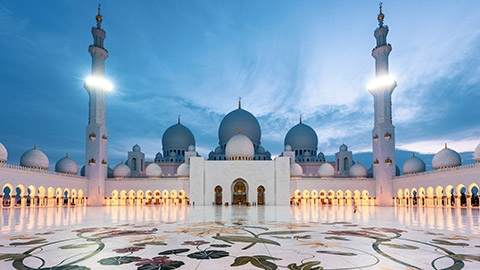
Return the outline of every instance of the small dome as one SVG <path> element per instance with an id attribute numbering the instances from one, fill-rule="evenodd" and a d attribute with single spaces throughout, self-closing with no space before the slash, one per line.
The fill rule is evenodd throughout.
<path id="1" fill-rule="evenodd" d="M 189 170 L 189 165 L 186 163 L 182 163 L 177 169 L 177 175 L 180 176 L 184 176 L 182 177 L 189 176 L 190 171 Z"/>
<path id="2" fill-rule="evenodd" d="M 284 151 L 292 151 L 292 149 L 291 145 L 287 144 L 286 144 L 284 148 Z"/>
<path id="3" fill-rule="evenodd" d="M 133 152 L 140 152 L 141 150 L 140 146 L 137 144 L 135 144 L 132 149 Z"/>
<path id="4" fill-rule="evenodd" d="M 131 172 L 131 170 L 127 165 L 123 163 L 123 160 L 122 163 L 121 163 L 116 166 L 115 167 L 113 171 L 114 177 L 126 177 L 130 176 Z"/>
<path id="5" fill-rule="evenodd" d="M 249 138 L 255 145 L 260 145 L 261 135 L 261 129 L 258 120 L 249 112 L 240 108 L 229 112 L 223 119 L 220 124 L 218 132 L 219 140 L 219 145 L 224 145 L 233 137 L 238 133 L 238 129 L 241 128 L 243 134 Z"/>
<path id="6" fill-rule="evenodd" d="M 163 150 L 165 151 L 172 150 L 176 150 L 180 149 L 187 150 L 190 145 L 195 145 L 195 139 L 193 133 L 185 126 L 179 123 L 169 127 L 164 133 L 162 139 Z"/>
<path id="7" fill-rule="evenodd" d="M 303 156 L 306 157 L 310 157 L 311 155 L 311 153 L 307 151 L 305 152 L 304 152 Z"/>
<path id="8" fill-rule="evenodd" d="M 268 151 L 266 151 L 265 154 L 266 158 L 269 159 L 271 158 L 271 153 Z"/>
<path id="9" fill-rule="evenodd" d="M 367 178 L 373 178 L 374 176 L 374 171 L 373 164 L 367 171 Z"/>
<path id="10" fill-rule="evenodd" d="M 257 150 L 257 153 L 260 154 L 264 154 L 265 153 L 265 149 L 261 146 L 259 146 Z"/>
<path id="11" fill-rule="evenodd" d="M 348 151 L 348 147 L 344 144 L 343 144 L 339 147 L 339 151 L 342 151 L 340 152 L 344 151 Z"/>
<path id="12" fill-rule="evenodd" d="M 363 165 L 358 162 L 352 166 L 349 171 L 349 175 L 352 177 L 366 177 L 367 175 L 367 169 Z"/>
<path id="13" fill-rule="evenodd" d="M 20 164 L 21 166 L 33 168 L 47 170 L 49 166 L 49 162 L 48 158 L 42 151 L 38 150 L 35 145 L 33 149 L 29 150 L 22 155 L 20 160 Z"/>
<path id="14" fill-rule="evenodd" d="M 75 161 L 69 158 L 67 153 L 66 157 L 63 158 L 58 161 L 55 166 L 55 171 L 57 172 L 75 175 L 78 173 L 78 166 Z"/>
<path id="15" fill-rule="evenodd" d="M 6 149 L 2 143 L 0 143 L 0 163 L 4 163 L 6 162 L 8 157 L 8 153 Z"/>
<path id="16" fill-rule="evenodd" d="M 219 146 L 218 145 L 215 149 L 215 153 L 218 154 L 222 154 L 222 148 Z"/>
<path id="17" fill-rule="evenodd" d="M 156 159 L 160 159 L 164 156 L 159 152 L 158 152 L 155 157 Z"/>
<path id="18" fill-rule="evenodd" d="M 455 151 L 451 149 L 447 148 L 445 144 L 445 148 L 438 152 L 434 157 L 432 161 L 432 167 L 435 169 L 440 169 L 444 168 L 460 166 L 461 164 L 461 158 L 459 154 Z"/>
<path id="19" fill-rule="evenodd" d="M 226 150 L 225 151 L 227 160 L 241 160 L 243 159 L 248 160 L 252 160 L 254 157 L 254 147 L 252 141 L 246 136 L 242 134 L 238 134 L 232 137 L 231 137 L 226 146 Z"/>
<path id="20" fill-rule="evenodd" d="M 319 152 L 317 156 L 319 159 L 325 159 L 325 157 L 323 153 L 321 152 Z"/>
<path id="21" fill-rule="evenodd" d="M 209 156 L 208 154 L 209 158 L 209 159 L 213 159 L 213 158 L 215 154 L 213 151 L 210 151 Z"/>
<path id="22" fill-rule="evenodd" d="M 325 162 L 319 167 L 317 172 L 320 177 L 333 177 L 335 173 L 334 167 L 330 164 Z"/>
<path id="23" fill-rule="evenodd" d="M 296 163 L 292 163 L 290 167 L 290 175 L 293 176 L 301 176 L 303 175 L 303 171 L 302 167 L 298 164 Z"/>
<path id="24" fill-rule="evenodd" d="M 192 152 L 195 151 L 195 146 L 193 145 L 189 145 L 188 150 L 188 151 Z"/>
<path id="25" fill-rule="evenodd" d="M 316 132 L 309 126 L 303 123 L 299 123 L 293 127 L 288 131 L 284 140 L 284 145 L 290 145 L 292 149 L 296 150 L 299 149 L 315 149 L 316 152 L 318 142 L 318 138 Z"/>
<path id="26" fill-rule="evenodd" d="M 421 172 L 425 172 L 426 170 L 426 166 L 423 160 L 417 157 L 413 154 L 413 156 L 404 163 L 403 168 L 403 173 L 405 174 L 409 174 Z"/>
<path id="27" fill-rule="evenodd" d="M 81 168 L 80 173 L 80 175 L 85 177 L 85 165 Z M 113 174 L 113 171 L 112 172 Z"/>
<path id="28" fill-rule="evenodd" d="M 114 178 L 114 170 L 109 167 L 107 167 L 107 178 Z M 84 170 L 85 166 L 81 169 Z"/>
<path id="29" fill-rule="evenodd" d="M 480 163 L 480 145 L 479 143 L 475 149 L 474 154 L 474 160 L 475 160 Z"/>
<path id="30" fill-rule="evenodd" d="M 149 177 L 160 177 L 162 173 L 162 170 L 160 166 L 154 162 L 150 164 L 149 164 L 145 170 L 146 175 Z"/>

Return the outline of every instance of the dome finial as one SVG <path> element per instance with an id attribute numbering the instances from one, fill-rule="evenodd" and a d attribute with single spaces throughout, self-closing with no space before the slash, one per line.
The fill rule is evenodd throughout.
<path id="1" fill-rule="evenodd" d="M 100 13 L 101 9 L 101 4 L 99 4 L 98 7 L 98 13 L 96 17 L 97 25 L 98 28 L 102 27 L 101 26 L 101 22 L 102 24 L 103 19 Z"/>
<path id="2" fill-rule="evenodd" d="M 36 144 L 34 144 L 34 150 L 37 150 Z"/>
<path id="3" fill-rule="evenodd" d="M 241 109 L 241 97 L 239 97 L 238 109 Z"/>
<path id="4" fill-rule="evenodd" d="M 357 158 L 357 164 L 359 164 L 359 160 Z"/>
<path id="5" fill-rule="evenodd" d="M 300 114 L 299 123 L 302 124 L 302 114 Z"/>
<path id="6" fill-rule="evenodd" d="M 443 149 L 448 149 L 447 144 L 446 142 L 445 144 L 445 148 Z"/>
<path id="7" fill-rule="evenodd" d="M 66 158 L 69 158 L 68 153 L 67 151 L 66 156 Z"/>
<path id="8" fill-rule="evenodd" d="M 241 134 L 241 128 L 239 126 L 238 133 L 239 134 Z"/>
<path id="9" fill-rule="evenodd" d="M 382 12 L 382 7 L 383 3 L 381 1 L 379 4 L 379 9 L 380 11 L 378 15 L 377 19 L 379 22 L 379 26 L 382 27 L 383 25 L 383 21 L 385 16 L 384 15 Z"/>
<path id="10" fill-rule="evenodd" d="M 180 120 L 181 116 L 179 114 L 178 116 L 178 124 L 180 124 Z"/>
<path id="11" fill-rule="evenodd" d="M 412 157 L 415 157 L 415 154 L 414 151 Z"/>

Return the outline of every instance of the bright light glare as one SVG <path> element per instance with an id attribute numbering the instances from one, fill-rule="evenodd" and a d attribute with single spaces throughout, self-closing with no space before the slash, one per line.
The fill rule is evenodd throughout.
<path id="1" fill-rule="evenodd" d="M 109 92 L 113 90 L 113 86 L 112 83 L 107 80 L 103 78 L 95 77 L 91 76 L 87 78 L 85 82 L 87 86 L 95 87 L 99 87 Z"/>
<path id="2" fill-rule="evenodd" d="M 378 78 L 376 78 L 369 83 L 367 87 L 368 90 L 373 90 L 389 86 L 394 85 L 396 85 L 396 81 L 395 80 L 392 76 L 388 75 L 387 76 L 383 76 Z"/>

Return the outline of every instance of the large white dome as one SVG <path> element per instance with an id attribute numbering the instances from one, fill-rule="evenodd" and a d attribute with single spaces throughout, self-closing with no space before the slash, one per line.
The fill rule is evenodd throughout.
<path id="1" fill-rule="evenodd" d="M 232 137 L 231 137 L 226 146 L 225 153 L 227 160 L 252 160 L 254 157 L 254 147 L 251 140 L 246 136 L 242 134 L 238 134 Z"/>
<path id="2" fill-rule="evenodd" d="M 189 165 L 186 163 L 182 163 L 177 169 L 177 175 L 180 176 L 184 176 L 182 177 L 189 176 Z"/>
<path id="3" fill-rule="evenodd" d="M 334 167 L 330 164 L 325 162 L 319 167 L 317 172 L 320 177 L 333 177 L 335 173 Z"/>
<path id="4" fill-rule="evenodd" d="M 432 161 L 432 166 L 434 169 L 438 169 L 452 167 L 460 166 L 461 164 L 461 158 L 459 154 L 455 151 L 451 149 L 447 148 L 445 144 L 445 148 L 438 152 L 434 157 Z"/>
<path id="5" fill-rule="evenodd" d="M 8 157 L 8 153 L 6 149 L 2 143 L 0 141 L 0 163 L 4 163 L 6 162 Z"/>
<path id="6" fill-rule="evenodd" d="M 243 134 L 249 138 L 255 145 L 260 145 L 261 135 L 261 129 L 258 120 L 249 112 L 245 110 L 241 109 L 236 109 L 226 115 L 223 119 L 220 124 L 218 133 L 219 139 L 219 145 L 223 146 L 225 144 L 234 136 L 238 133 L 238 129 L 240 128 Z"/>
<path id="7" fill-rule="evenodd" d="M 403 168 L 403 173 L 405 174 L 409 174 L 421 172 L 425 172 L 426 171 L 426 167 L 425 162 L 421 159 L 415 156 L 415 154 L 413 154 L 413 156 L 404 163 Z"/>
<path id="8" fill-rule="evenodd" d="M 149 177 L 160 177 L 162 174 L 162 170 L 160 166 L 154 162 L 150 164 L 149 164 L 145 170 L 146 175 Z"/>
<path id="9" fill-rule="evenodd" d="M 21 166 L 33 168 L 47 170 L 49 166 L 49 160 L 47 156 L 41 151 L 36 148 L 36 145 L 33 149 L 29 150 L 22 155 L 20 159 L 20 164 Z"/>
<path id="10" fill-rule="evenodd" d="M 366 177 L 367 175 L 367 171 L 366 167 L 361 164 L 358 162 L 352 166 L 349 171 L 349 175 L 352 177 Z"/>
<path id="11" fill-rule="evenodd" d="M 474 154 L 474 160 L 475 160 L 480 163 L 480 145 L 479 143 L 475 149 Z"/>
<path id="12" fill-rule="evenodd" d="M 292 163 L 290 167 L 290 175 L 293 176 L 302 176 L 303 174 L 303 169 L 300 165 L 296 163 Z"/>
<path id="13" fill-rule="evenodd" d="M 121 163 L 116 166 L 115 167 L 113 173 L 114 177 L 126 177 L 130 176 L 131 172 L 131 170 L 127 165 L 123 163 L 123 160 L 122 163 Z"/>
<path id="14" fill-rule="evenodd" d="M 179 123 L 169 127 L 164 133 L 162 139 L 162 145 L 164 151 L 181 149 L 187 150 L 190 145 L 195 145 L 195 139 L 193 133 L 185 126 Z"/>
<path id="15" fill-rule="evenodd" d="M 316 132 L 310 126 L 300 123 L 290 129 L 287 133 L 284 140 L 284 145 L 290 145 L 293 150 L 302 149 L 317 149 L 318 142 L 318 138 Z"/>
<path id="16" fill-rule="evenodd" d="M 75 161 L 69 158 L 67 153 L 66 157 L 63 158 L 58 161 L 55 166 L 55 171 L 57 172 L 75 175 L 78 173 L 78 166 Z"/>

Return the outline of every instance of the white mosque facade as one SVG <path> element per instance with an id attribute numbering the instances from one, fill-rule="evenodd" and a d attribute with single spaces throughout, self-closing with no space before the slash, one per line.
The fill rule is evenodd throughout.
<path id="1" fill-rule="evenodd" d="M 92 58 L 92 76 L 84 85 L 89 95 L 89 118 L 86 134 L 85 165 L 81 169 L 68 155 L 57 162 L 54 171 L 48 171 L 49 163 L 48 157 L 36 146 L 22 155 L 19 166 L 8 164 L 8 151 L 0 142 L 0 179 L 2 207 L 25 207 L 75 205 L 125 205 L 170 204 L 224 205 L 229 204 L 286 205 L 290 204 L 371 205 L 437 206 L 441 207 L 462 206 L 472 207 L 479 199 L 472 191 L 480 184 L 480 164 L 463 165 L 459 154 L 446 146 L 435 155 L 432 166 L 434 171 L 426 171 L 425 163 L 414 155 L 404 163 L 402 176 L 395 161 L 395 128 L 392 122 L 391 95 L 397 84 L 388 74 L 388 58 L 392 48 L 387 42 L 388 27 L 383 24 L 384 16 L 381 10 L 378 16 L 379 26 L 375 31 L 376 45 L 372 52 L 375 61 L 376 78 L 368 90 L 374 98 L 374 125 L 372 133 L 373 166 L 369 170 L 363 165 L 352 161 L 352 153 L 344 143 L 335 155 L 335 160 L 327 161 L 323 153 L 318 151 L 318 139 L 315 130 L 300 120 L 299 124 L 291 128 L 285 136 L 284 151 L 276 158 L 261 145 L 261 127 L 255 116 L 241 107 L 240 100 L 238 108 L 227 114 L 221 122 L 218 130 L 219 144 L 207 157 L 200 156 L 195 149 L 196 141 L 193 133 L 179 121 L 164 131 L 162 139 L 162 153 L 158 152 L 153 160 L 147 160 L 139 145 L 135 145 L 127 155 L 127 159 L 113 168 L 108 167 L 108 134 L 105 114 L 108 95 L 111 87 L 104 78 L 105 64 L 108 54 L 104 46 L 106 32 L 101 28 L 102 18 L 99 12 L 96 18 L 98 24 L 91 30 L 95 42 L 88 48 Z M 480 163 L 480 144 L 475 150 L 474 159 Z"/>

